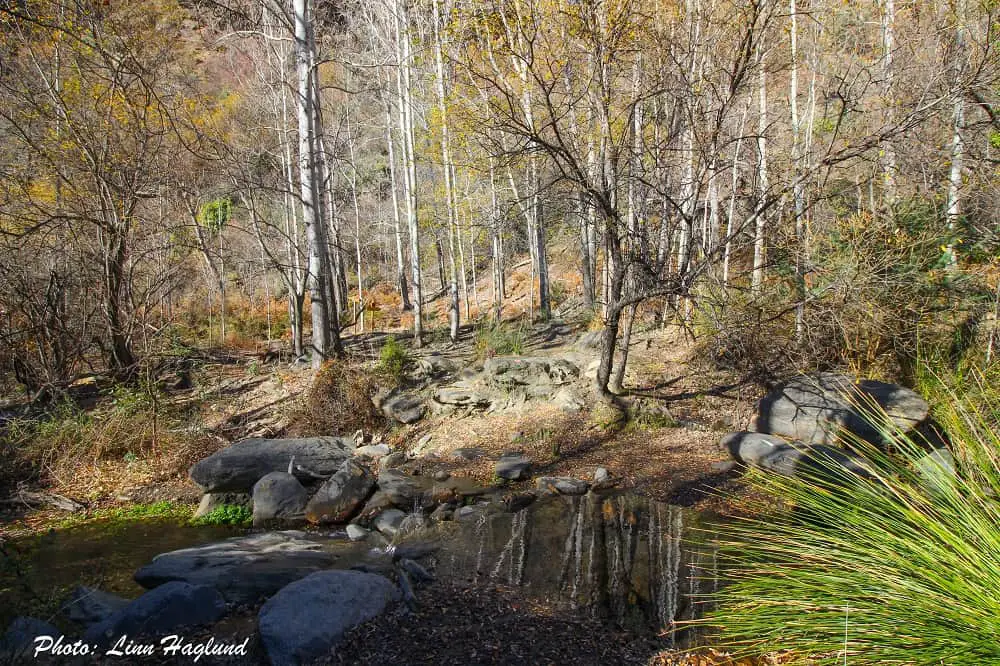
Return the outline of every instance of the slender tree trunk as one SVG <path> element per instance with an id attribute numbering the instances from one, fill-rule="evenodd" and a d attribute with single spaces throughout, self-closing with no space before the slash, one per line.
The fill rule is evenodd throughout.
<path id="1" fill-rule="evenodd" d="M 388 156 L 393 213 L 396 266 L 396 274 L 397 288 L 400 295 L 403 311 L 413 309 L 409 299 L 409 293 L 404 261 L 403 236 L 401 225 L 401 218 L 396 169 L 396 160 L 394 152 L 394 141 L 392 135 L 391 107 L 387 99 L 385 105 L 385 113 L 386 119 L 385 134 Z"/>
<path id="2" fill-rule="evenodd" d="M 460 320 L 460 311 L 456 254 L 456 242 L 461 243 L 457 236 L 457 207 L 455 197 L 456 186 L 453 179 L 449 140 L 448 114 L 445 84 L 445 74 L 443 60 L 443 51 L 442 16 L 438 0 L 433 0 L 434 44 L 437 75 L 436 82 L 442 134 L 441 145 L 445 189 L 449 246 L 449 263 L 450 273 L 449 290 L 450 338 L 454 343 L 458 339 Z"/>
<path id="3" fill-rule="evenodd" d="M 755 208 L 754 219 L 754 255 L 752 271 L 752 290 L 755 295 L 759 295 L 763 287 L 765 262 L 766 262 L 765 248 L 767 224 L 766 204 L 769 188 L 767 156 L 767 143 L 766 134 L 768 126 L 767 119 L 767 83 L 766 68 L 763 61 L 763 44 L 761 44 L 761 56 L 759 64 L 758 83 L 758 93 L 759 109 L 757 147 L 758 157 L 758 200 Z"/>
<path id="4" fill-rule="evenodd" d="M 407 222 L 410 242 L 411 280 L 413 288 L 414 329 L 414 346 L 420 348 L 423 344 L 423 297 L 421 273 L 421 261 L 417 212 L 417 192 L 413 112 L 411 96 L 411 39 L 409 29 L 409 19 L 400 0 L 395 0 L 397 56 L 399 63 L 399 73 L 398 84 L 400 96 L 401 129 L 403 140 L 403 158 L 405 167 L 404 190 L 406 198 Z"/>
<path id="5" fill-rule="evenodd" d="M 317 171 L 316 158 L 317 153 L 315 119 L 313 108 L 312 72 L 309 33 L 311 17 L 309 0 L 293 0 L 295 37 L 296 67 L 298 82 L 297 111 L 299 139 L 299 167 L 301 200 L 309 254 L 309 277 L 312 313 L 312 330 L 313 368 L 318 369 L 327 353 L 327 335 L 329 324 L 324 253 L 325 240 L 323 226 L 316 204 L 317 199 L 316 180 Z"/>

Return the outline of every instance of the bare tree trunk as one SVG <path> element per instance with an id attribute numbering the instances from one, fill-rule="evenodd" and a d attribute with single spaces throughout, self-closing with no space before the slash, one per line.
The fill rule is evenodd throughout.
<path id="1" fill-rule="evenodd" d="M 406 200 L 407 222 L 410 242 L 411 280 L 413 288 L 414 328 L 414 346 L 420 348 L 423 344 L 423 297 L 421 273 L 421 261 L 417 212 L 417 192 L 413 113 L 411 94 L 411 39 L 409 29 L 409 19 L 405 11 L 401 0 L 394 0 L 397 52 L 399 67 L 398 85 L 400 101 L 401 129 L 403 140 L 403 158 L 405 167 L 404 192 Z"/>
<path id="2" fill-rule="evenodd" d="M 965 155 L 964 126 L 965 122 L 964 89 L 954 90 L 953 131 L 951 151 L 951 163 L 948 184 L 946 218 L 950 239 L 946 248 L 946 256 L 947 268 L 954 269 L 957 265 L 957 256 L 953 239 L 961 223 L 961 198 L 963 179 L 963 166 Z M 951 66 L 955 83 L 958 86 L 963 68 L 960 59 L 965 56 L 966 43 L 965 32 L 965 13 L 964 0 L 957 0 L 955 8 L 955 38 L 954 61 Z"/>
<path id="3" fill-rule="evenodd" d="M 433 0 L 434 42 L 437 77 L 436 82 L 442 134 L 441 145 L 445 190 L 448 230 L 450 274 L 449 290 L 450 338 L 454 343 L 458 338 L 460 319 L 460 312 L 458 282 L 458 270 L 456 260 L 456 240 L 460 245 L 460 239 L 456 239 L 458 222 L 449 141 L 448 113 L 446 97 L 443 55 L 442 17 L 438 0 Z"/>
<path id="4" fill-rule="evenodd" d="M 759 295 L 763 287 L 765 262 L 766 262 L 765 248 L 767 224 L 767 217 L 765 209 L 769 187 L 767 157 L 767 142 L 766 138 L 767 126 L 767 85 L 766 68 L 763 61 L 763 35 L 761 41 L 761 57 L 759 63 L 758 93 L 759 109 L 757 146 L 758 158 L 758 199 L 754 214 L 754 255 L 752 271 L 752 287 L 754 295 Z"/>
<path id="5" fill-rule="evenodd" d="M 790 89 L 789 94 L 792 136 L 792 162 L 794 227 L 796 243 L 795 252 L 795 277 L 797 296 L 795 319 L 796 341 L 801 345 L 804 335 L 805 301 L 804 254 L 803 249 L 806 242 L 805 235 L 805 194 L 804 190 L 800 122 L 798 108 L 798 19 L 796 0 L 789 0 L 790 22 L 790 44 L 791 52 Z"/>
<path id="6" fill-rule="evenodd" d="M 385 114 L 386 118 L 385 137 L 387 147 L 393 212 L 396 267 L 397 288 L 400 295 L 403 311 L 413 309 L 410 301 L 404 261 L 403 240 L 403 235 L 401 227 L 401 219 L 396 170 L 396 160 L 394 152 L 394 141 L 392 135 L 391 107 L 387 99 L 385 105 Z"/>
<path id="7" fill-rule="evenodd" d="M 895 120 L 894 53 L 895 31 L 895 17 L 894 0 L 884 0 L 882 8 L 883 86 L 883 102 L 886 108 L 886 122 L 891 125 Z M 898 169 L 894 144 L 892 140 L 882 141 L 884 199 L 889 216 L 894 216 L 895 208 L 898 202 L 896 175 Z"/>
<path id="8" fill-rule="evenodd" d="M 309 254 L 309 277 L 312 313 L 312 365 L 315 370 L 319 368 L 327 352 L 327 334 L 329 326 L 324 249 L 325 243 L 323 225 L 316 205 L 317 197 L 316 180 L 317 170 L 316 159 L 317 155 L 315 117 L 313 103 L 311 42 L 309 38 L 310 22 L 310 0 L 294 0 L 293 4 L 297 78 L 298 76 L 297 110 L 299 141 L 299 167 L 301 200 Z"/>

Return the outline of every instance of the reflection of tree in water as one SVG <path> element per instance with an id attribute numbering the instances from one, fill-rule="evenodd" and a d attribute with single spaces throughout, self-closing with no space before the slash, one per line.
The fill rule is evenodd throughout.
<path id="1" fill-rule="evenodd" d="M 461 525 L 458 539 L 446 540 L 438 564 L 452 566 L 451 574 L 479 582 L 490 580 L 522 587 L 532 595 L 587 610 L 593 615 L 607 619 L 624 628 L 642 631 L 673 630 L 677 620 L 694 618 L 700 612 L 692 596 L 714 589 L 716 583 L 702 571 L 702 564 L 714 571 L 715 553 L 694 542 L 705 538 L 698 533 L 697 521 L 685 516 L 685 509 L 626 495 L 607 497 L 592 495 L 581 497 L 555 497 L 543 499 L 517 514 L 492 514 Z"/>

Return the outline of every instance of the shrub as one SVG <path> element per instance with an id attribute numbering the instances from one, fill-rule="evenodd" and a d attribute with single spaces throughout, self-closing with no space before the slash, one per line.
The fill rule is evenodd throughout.
<path id="1" fill-rule="evenodd" d="M 398 381 L 402 376 L 406 366 L 410 361 L 409 355 L 405 348 L 395 337 L 390 335 L 387 338 L 381 349 L 380 354 L 379 369 Z"/>
<path id="2" fill-rule="evenodd" d="M 523 325 L 514 326 L 502 323 L 493 323 L 477 328 L 475 339 L 475 347 L 477 358 L 481 360 L 495 356 L 518 355 L 523 354 L 525 342 L 525 330 Z"/>
<path id="3" fill-rule="evenodd" d="M 385 418 L 372 402 L 378 387 L 378 383 L 372 373 L 359 366 L 342 361 L 328 361 L 323 366 L 292 417 L 290 429 L 293 434 L 303 436 L 349 435 L 360 429 L 370 433 L 385 426 Z"/>
<path id="4" fill-rule="evenodd" d="M 950 391 L 942 380 L 936 390 L 950 398 L 937 412 L 937 418 L 948 433 L 959 474 L 952 476 L 943 466 L 932 466 L 922 475 L 916 466 L 926 453 L 921 443 L 892 430 L 881 415 L 871 417 L 894 441 L 892 458 L 868 447 L 866 453 L 881 469 L 877 478 L 865 478 L 839 471 L 849 489 L 807 480 L 751 473 L 748 478 L 754 487 L 791 505 L 791 509 L 721 527 L 722 576 L 733 582 L 719 593 L 720 607 L 706 620 L 721 629 L 724 641 L 739 651 L 762 653 L 785 648 L 812 662 L 867 664 L 894 663 L 923 664 L 1000 662 L 1000 506 L 995 499 L 1000 491 L 1000 406 L 996 390 L 977 382 L 975 399 Z"/>
<path id="5" fill-rule="evenodd" d="M 252 521 L 252 511 L 248 506 L 224 504 L 217 507 L 205 515 L 194 519 L 190 522 L 195 525 L 217 525 L 248 526 Z"/>

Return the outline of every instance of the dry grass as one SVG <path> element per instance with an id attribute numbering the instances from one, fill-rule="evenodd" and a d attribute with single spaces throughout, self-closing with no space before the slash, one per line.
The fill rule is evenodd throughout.
<path id="1" fill-rule="evenodd" d="M 387 425 L 385 417 L 375 406 L 372 400 L 381 383 L 386 381 L 365 368 L 342 361 L 328 361 L 321 369 L 292 416 L 289 433 L 296 436 L 316 436 L 325 435 L 348 436 L 359 430 L 369 433 L 383 430 Z"/>

